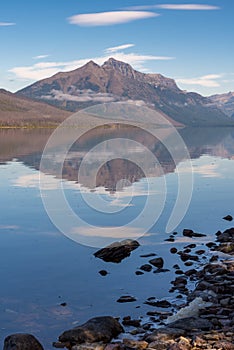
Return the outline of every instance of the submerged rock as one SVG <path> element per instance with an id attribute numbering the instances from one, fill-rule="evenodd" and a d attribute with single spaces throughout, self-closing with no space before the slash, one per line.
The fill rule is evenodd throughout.
<path id="1" fill-rule="evenodd" d="M 13 334 L 6 337 L 4 341 L 4 346 L 3 350 L 43 350 L 43 348 L 39 341 L 32 335 L 30 334 L 22 334 L 18 333 L 20 334 Z"/>
<path id="2" fill-rule="evenodd" d="M 136 301 L 136 298 L 135 297 L 126 295 L 127 296 L 121 296 L 117 301 L 117 302 L 122 303 L 132 302 Z"/>
<path id="3" fill-rule="evenodd" d="M 234 218 L 230 215 L 228 215 L 222 218 L 227 221 L 232 221 L 233 219 Z"/>
<path id="4" fill-rule="evenodd" d="M 107 343 L 111 341 L 111 339 L 117 337 L 123 330 L 121 324 L 114 318 L 110 316 L 99 317 L 93 318 L 88 321 L 82 325 L 66 331 L 62 333 L 59 337 L 59 341 L 65 343 L 70 343 L 71 346 L 87 342 L 88 343 L 102 342 Z"/>
<path id="5" fill-rule="evenodd" d="M 146 272 L 150 272 L 152 270 L 152 266 L 149 264 L 145 264 L 141 266 L 140 269 L 141 270 L 142 270 Z"/>
<path id="6" fill-rule="evenodd" d="M 171 303 L 170 302 L 166 300 L 162 300 L 154 301 L 147 300 L 147 301 L 143 303 L 145 304 L 156 307 L 167 308 L 171 307 Z"/>
<path id="7" fill-rule="evenodd" d="M 155 258 L 150 260 L 149 263 L 155 267 L 160 268 L 162 268 L 164 264 L 164 262 L 163 258 L 159 257 L 160 258 Z"/>
<path id="8" fill-rule="evenodd" d="M 122 260 L 129 256 L 133 250 L 137 249 L 140 245 L 136 240 L 134 240 L 128 239 L 130 240 L 125 240 L 120 242 L 116 242 L 108 246 L 101 249 L 94 253 L 94 256 L 103 260 L 106 262 L 120 263 Z"/>
<path id="9" fill-rule="evenodd" d="M 183 236 L 189 237 L 192 238 L 194 237 L 195 238 L 203 237 L 207 235 L 206 234 L 198 233 L 197 233 L 190 229 L 184 229 L 183 232 Z"/>
<path id="10" fill-rule="evenodd" d="M 109 273 L 105 270 L 100 270 L 99 273 L 101 276 L 105 276 Z"/>

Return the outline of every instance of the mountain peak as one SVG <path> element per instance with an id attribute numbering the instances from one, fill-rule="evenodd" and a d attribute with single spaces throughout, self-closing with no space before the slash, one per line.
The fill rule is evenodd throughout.
<path id="1" fill-rule="evenodd" d="M 111 56 L 102 66 L 102 68 L 107 69 L 113 69 L 119 73 L 120 73 L 125 76 L 129 76 L 134 77 L 135 73 L 134 75 L 135 72 L 131 65 L 127 63 L 120 61 L 112 57 Z"/>
<path id="2" fill-rule="evenodd" d="M 99 67 L 100 69 L 100 66 L 92 60 L 89 61 L 83 66 L 80 68 L 87 67 Z"/>

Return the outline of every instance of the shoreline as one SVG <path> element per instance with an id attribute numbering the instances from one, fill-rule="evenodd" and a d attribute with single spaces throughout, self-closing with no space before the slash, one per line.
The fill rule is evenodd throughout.
<path id="1" fill-rule="evenodd" d="M 206 242 L 210 255 L 209 261 L 204 263 L 201 259 L 204 253 L 200 250 L 194 255 L 191 250 L 195 244 L 188 244 L 183 251 L 170 250 L 172 254 L 179 254 L 182 261 L 189 266 L 189 262 L 199 261 L 200 268 L 190 268 L 184 272 L 180 270 L 172 283 L 172 290 L 180 293 L 181 297 L 186 297 L 187 302 L 177 307 L 177 312 L 172 314 L 169 304 L 162 304 L 162 311 L 151 311 L 147 313 L 149 320 L 140 318 L 135 320 L 128 316 L 118 321 L 121 328 L 120 336 L 115 339 L 103 338 L 96 338 L 95 327 L 101 327 L 103 334 L 110 331 L 111 319 L 115 319 L 110 316 L 107 324 L 103 325 L 105 317 L 101 317 L 89 320 L 85 324 L 63 333 L 59 338 L 59 342 L 54 342 L 53 346 L 57 348 L 65 348 L 75 350 L 127 350 L 131 349 L 142 350 L 176 350 L 219 349 L 234 350 L 234 344 L 234 251 L 234 227 L 221 232 L 216 232 L 217 242 Z M 18 339 L 19 345 L 18 349 L 28 341 L 35 342 L 31 335 L 25 335 L 30 338 Z M 184 234 L 192 236 L 201 235 L 189 230 L 184 230 Z M 14 349 L 9 346 L 9 337 L 6 337 L 4 350 Z M 82 329 L 83 338 L 77 338 L 77 333 Z M 187 288 L 190 281 L 194 286 L 193 291 Z M 91 331 L 86 331 L 92 322 L 96 325 L 91 327 Z M 218 257 L 218 251 L 225 255 Z M 154 297 L 150 301 L 154 306 Z M 42 346 L 36 349 L 43 350 Z"/>

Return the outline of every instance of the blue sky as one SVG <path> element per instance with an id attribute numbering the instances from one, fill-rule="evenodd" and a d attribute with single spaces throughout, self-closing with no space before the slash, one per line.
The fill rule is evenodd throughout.
<path id="1" fill-rule="evenodd" d="M 120 0 L 116 1 L 102 0 L 42 0 L 38 1 L 18 0 L 1 1 L 0 8 L 0 36 L 1 50 L 0 87 L 11 91 L 15 91 L 38 80 L 52 75 L 59 71 L 67 71 L 77 68 L 92 59 L 101 65 L 109 57 L 114 57 L 132 64 L 134 68 L 146 72 L 160 73 L 164 75 L 175 79 L 180 88 L 201 93 L 205 95 L 234 91 L 234 49 L 233 40 L 234 26 L 233 22 L 234 6 L 234 0 L 200 0 L 196 1 L 164 0 Z"/>

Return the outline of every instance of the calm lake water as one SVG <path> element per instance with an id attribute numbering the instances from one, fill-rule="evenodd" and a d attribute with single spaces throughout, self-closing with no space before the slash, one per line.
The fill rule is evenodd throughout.
<path id="1" fill-rule="evenodd" d="M 132 316 L 146 316 L 147 311 L 155 309 L 143 303 L 150 297 L 175 301 L 177 293 L 169 294 L 170 282 L 175 276 L 173 265 L 177 263 L 185 269 L 177 255 L 170 254 L 170 248 L 175 246 L 179 249 L 192 241 L 183 239 L 182 232 L 184 228 L 190 228 L 198 232 L 206 233 L 207 237 L 197 242 L 198 248 L 208 241 L 214 240 L 215 232 L 233 226 L 222 219 L 224 215 L 233 214 L 234 168 L 234 129 L 225 128 L 181 129 L 180 133 L 189 151 L 192 161 L 194 181 L 191 202 L 185 216 L 176 229 L 178 234 L 174 243 L 165 241 L 170 235 L 165 229 L 177 196 L 178 186 L 176 166 L 180 167 L 185 182 L 189 167 L 189 161 L 182 159 L 173 160 L 160 142 L 140 130 L 122 127 L 114 129 L 98 129 L 86 134 L 79 142 L 73 146 L 64 164 L 62 183 L 67 202 L 82 219 L 99 228 L 99 234 L 90 237 L 86 228 L 76 242 L 63 235 L 50 219 L 44 207 L 40 192 L 39 173 L 43 180 L 47 179 L 48 196 L 52 193 L 56 195 L 61 180 L 56 175 L 54 169 L 50 167 L 43 173 L 39 171 L 41 154 L 52 130 L 0 130 L 0 191 L 1 195 L 0 210 L 0 242 L 1 246 L 0 263 L 0 340 L 10 333 L 19 332 L 34 333 L 48 349 L 61 332 L 97 315 Z M 106 263 L 93 257 L 93 253 L 101 246 L 119 238 L 111 239 L 102 234 L 102 228 L 124 225 L 129 218 L 134 218 L 141 211 L 148 196 L 146 189 L 148 179 L 155 190 L 155 210 L 164 183 L 166 183 L 165 205 L 159 218 L 146 234 L 138 238 L 141 246 L 120 264 Z M 98 170 L 95 189 L 92 182 L 92 175 L 98 160 L 110 152 L 109 145 L 105 140 L 125 138 L 124 145 L 122 139 L 115 144 L 116 150 L 122 146 L 128 154 L 137 155 L 148 175 L 147 179 L 141 168 L 132 161 L 120 158 L 107 162 Z M 150 259 L 140 257 L 140 254 L 155 253 L 165 259 L 165 266 L 170 272 L 156 274 L 147 271 L 139 277 L 134 272 Z M 147 158 L 141 157 L 139 149 L 129 139 L 133 139 L 147 147 L 153 153 L 161 167 L 151 169 L 147 162 Z M 106 214 L 88 206 L 83 197 L 84 193 L 88 194 L 95 203 L 95 197 L 101 197 L 114 212 Z M 91 156 L 80 181 L 77 181 L 77 173 L 82 159 L 89 149 L 101 143 L 103 147 Z M 131 303 L 120 304 L 115 301 L 122 295 L 133 295 L 138 301 Z M 103 268 L 110 273 L 104 278 L 98 272 Z M 131 229 L 124 238 L 133 238 Z M 167 131 L 162 130 L 164 139 L 168 137 Z M 67 302 L 66 308 L 59 305 L 63 302 Z M 120 179 L 125 179 L 121 186 Z M 59 216 L 63 219 L 63 215 L 60 211 Z"/>

